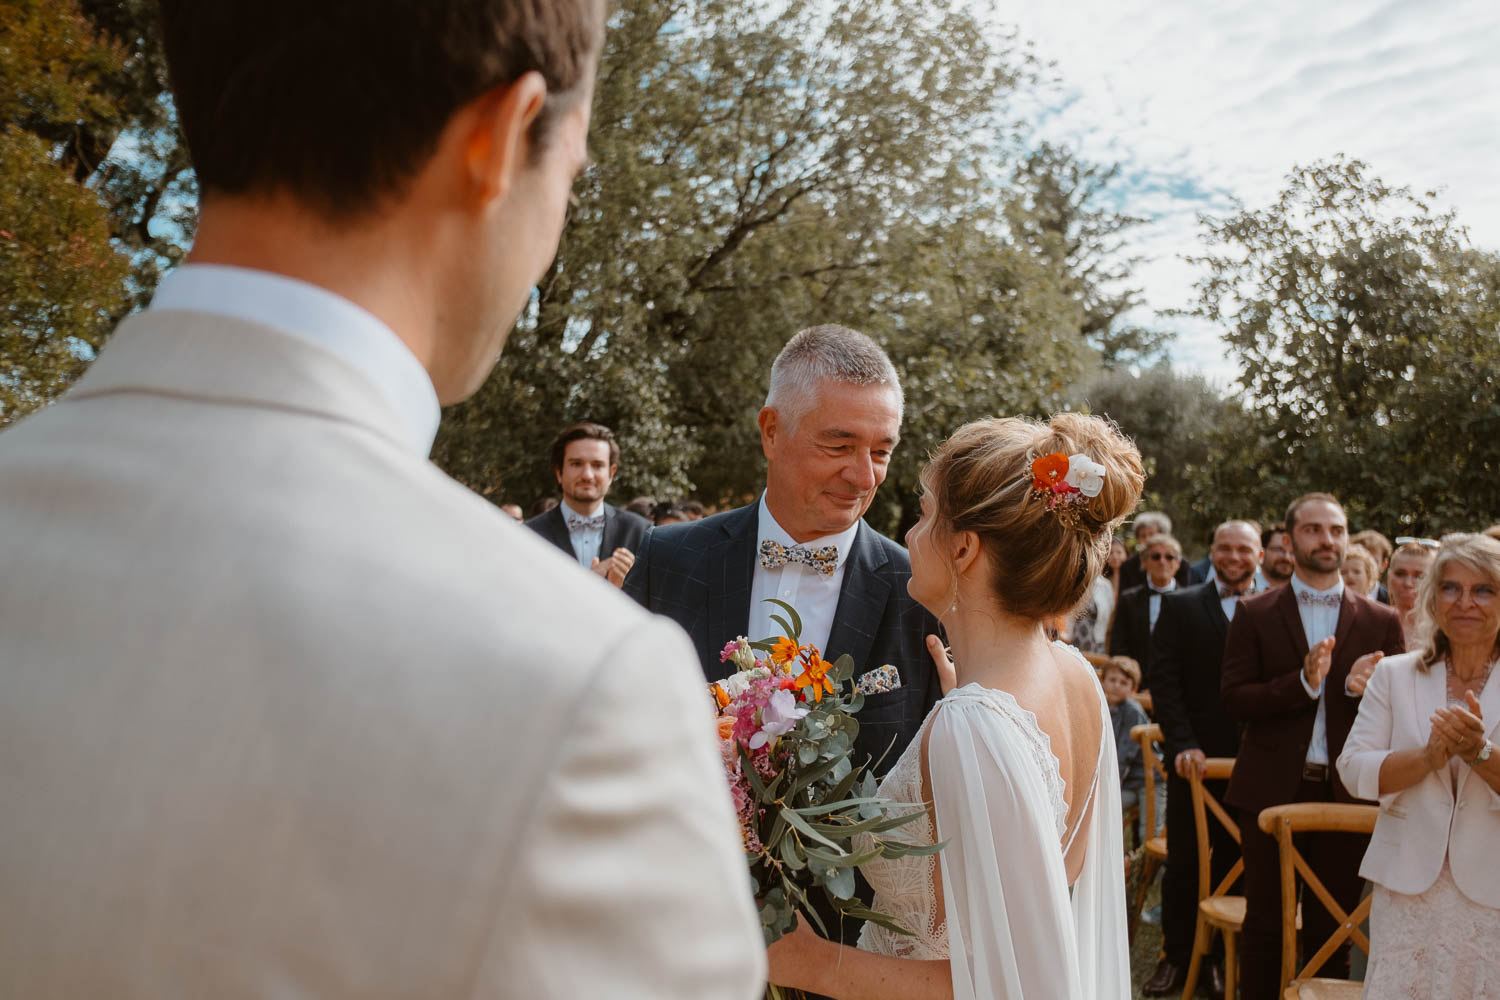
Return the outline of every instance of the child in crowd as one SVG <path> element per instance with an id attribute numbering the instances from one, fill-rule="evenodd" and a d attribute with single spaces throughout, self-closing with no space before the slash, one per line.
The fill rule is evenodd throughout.
<path id="1" fill-rule="evenodd" d="M 1130 657 L 1117 656 L 1109 658 L 1103 667 L 1101 681 L 1109 707 L 1116 743 L 1122 795 L 1122 808 L 1127 810 L 1133 806 L 1143 806 L 1137 825 L 1137 841 L 1143 843 L 1145 815 L 1142 799 L 1144 791 L 1144 763 L 1140 746 L 1130 735 L 1131 727 L 1148 723 L 1149 719 L 1141 706 L 1132 698 L 1140 682 L 1141 670 L 1137 661 Z"/>

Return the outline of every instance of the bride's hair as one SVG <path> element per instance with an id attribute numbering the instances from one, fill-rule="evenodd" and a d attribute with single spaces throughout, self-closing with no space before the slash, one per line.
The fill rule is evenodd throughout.
<path id="1" fill-rule="evenodd" d="M 938 450 L 921 477 L 946 531 L 976 531 L 996 570 L 995 591 L 1002 606 L 1012 613 L 1039 619 L 1073 610 L 1105 567 L 1114 531 L 1137 506 L 1145 479 L 1139 450 L 1110 421 L 1082 414 L 1062 413 L 1045 422 L 1024 418 L 987 419 L 964 425 Z M 1034 459 L 1059 452 L 1066 456 L 1082 453 L 1103 467 L 1103 485 L 1098 495 L 1068 509 L 1050 510 L 1046 499 L 1032 496 Z"/>

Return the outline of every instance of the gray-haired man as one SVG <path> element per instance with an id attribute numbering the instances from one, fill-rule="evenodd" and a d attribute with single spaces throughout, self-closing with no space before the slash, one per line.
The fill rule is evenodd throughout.
<path id="1" fill-rule="evenodd" d="M 767 597 L 792 603 L 804 621 L 803 641 L 816 644 L 829 661 L 849 653 L 866 694 L 854 751 L 856 760 L 874 759 L 879 774 L 893 766 L 942 692 L 934 657 L 945 657 L 937 623 L 906 591 L 911 568 L 907 550 L 862 522 L 898 442 L 903 399 L 896 371 L 880 347 L 862 333 L 826 324 L 804 330 L 792 338 L 774 361 L 767 400 L 757 419 L 768 467 L 765 492 L 757 502 L 713 517 L 652 529 L 642 542 L 623 590 L 651 611 L 671 617 L 690 633 L 708 680 L 723 679 L 734 667 L 719 660 L 724 643 L 742 634 L 757 639 L 774 633 Z M 842 938 L 852 945 L 858 922 L 844 920 Z M 861 895 L 869 902 L 869 890 L 860 880 Z"/>
<path id="2" fill-rule="evenodd" d="M 941 653 L 937 622 L 906 593 L 910 567 L 906 550 L 861 521 L 884 477 L 899 436 L 903 399 L 895 368 L 874 340 L 844 327 L 826 325 L 805 329 L 790 340 L 774 361 L 766 404 L 757 418 L 768 469 L 764 495 L 753 504 L 702 520 L 653 529 L 643 541 L 623 590 L 650 610 L 673 618 L 691 634 L 708 680 L 722 679 L 733 668 L 718 655 L 726 642 L 742 634 L 761 639 L 774 632 L 766 597 L 792 603 L 804 621 L 803 640 L 816 644 L 830 661 L 846 653 L 854 657 L 857 678 L 871 672 L 855 755 L 875 759 L 882 772 L 894 763 L 941 692 L 932 656 Z M 899 685 L 881 670 L 887 664 L 895 666 Z"/>

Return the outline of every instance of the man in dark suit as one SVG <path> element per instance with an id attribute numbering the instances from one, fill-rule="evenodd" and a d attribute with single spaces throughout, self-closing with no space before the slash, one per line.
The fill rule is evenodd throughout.
<path id="1" fill-rule="evenodd" d="M 941 693 L 932 653 L 942 651 L 937 622 L 906 593 L 911 568 L 906 550 L 862 522 L 899 437 L 902 397 L 895 370 L 880 347 L 863 334 L 833 325 L 803 330 L 786 345 L 772 366 L 770 392 L 758 419 L 768 467 L 765 493 L 756 503 L 701 520 L 653 529 L 643 542 L 624 591 L 652 611 L 671 617 L 686 629 L 698 651 L 707 680 L 722 679 L 734 668 L 719 659 L 724 644 L 742 634 L 756 640 L 778 632 L 769 616 L 780 612 L 764 598 L 777 598 L 794 606 L 804 621 L 803 640 L 817 645 L 829 661 L 847 653 L 854 658 L 856 679 L 889 663 L 899 675 L 899 686 L 865 695 L 855 755 L 873 760 L 879 774 L 894 764 Z"/>
<path id="2" fill-rule="evenodd" d="M 572 425 L 560 432 L 551 449 L 552 466 L 562 492 L 562 502 L 525 522 L 526 526 L 617 587 L 622 585 L 651 522 L 637 515 L 605 503 L 604 499 L 619 467 L 619 448 L 611 431 L 603 425 L 585 422 Z"/>
<path id="3" fill-rule="evenodd" d="M 1168 535 L 1172 534 L 1172 522 L 1169 516 L 1163 512 L 1150 511 L 1137 514 L 1132 523 L 1132 531 L 1136 544 L 1136 553 L 1125 560 L 1120 569 L 1120 592 L 1145 584 L 1147 572 L 1144 562 L 1146 547 L 1152 536 L 1159 534 Z M 1189 586 L 1193 582 L 1191 567 L 1180 559 L 1175 572 L 1176 585 L 1183 587 Z"/>
<path id="4" fill-rule="evenodd" d="M 1228 630 L 1220 691 L 1228 714 L 1245 725 L 1240 752 L 1226 798 L 1238 812 L 1245 868 L 1246 917 L 1242 932 L 1243 996 L 1248 1000 L 1272 1000 L 1279 995 L 1281 904 L 1276 840 L 1259 830 L 1256 818 L 1265 807 L 1291 802 L 1354 801 L 1333 768 L 1355 718 L 1366 683 L 1382 656 L 1404 651 L 1399 616 L 1391 609 L 1345 589 L 1339 573 L 1348 542 L 1346 513 L 1335 497 L 1314 492 L 1294 500 L 1285 516 L 1296 568 L 1290 585 L 1243 601 Z M 1305 858 L 1346 912 L 1357 904 L 1361 888 L 1357 870 L 1369 838 L 1347 834 L 1314 834 L 1299 846 Z M 1303 949 L 1310 955 L 1335 929 L 1322 905 L 1303 907 Z M 1325 976 L 1347 973 L 1347 946 L 1325 968 Z"/>
<path id="5" fill-rule="evenodd" d="M 1140 664 L 1142 675 L 1141 690 L 1149 690 L 1153 683 L 1151 638 L 1158 619 L 1163 595 L 1179 589 L 1177 573 L 1182 561 L 1180 544 L 1169 534 L 1154 533 L 1146 543 L 1139 556 L 1147 568 L 1147 579 L 1143 584 L 1122 592 L 1113 614 L 1109 637 L 1109 652 L 1111 656 L 1121 655 L 1133 658 Z"/>
<path id="6" fill-rule="evenodd" d="M 1215 581 L 1163 595 L 1157 625 L 1151 636 L 1154 711 L 1162 728 L 1168 769 L 1166 822 L 1169 851 L 1162 888 L 1163 958 L 1143 987 L 1144 996 L 1172 996 L 1181 991 L 1193 945 L 1198 907 L 1198 854 L 1189 780 L 1191 773 L 1201 774 L 1206 757 L 1235 757 L 1239 751 L 1239 724 L 1225 713 L 1220 694 L 1221 668 L 1226 635 L 1240 599 L 1254 594 L 1261 551 L 1259 534 L 1251 523 L 1235 520 L 1217 526 L 1210 551 Z M 1225 876 L 1239 852 L 1236 844 L 1220 824 L 1210 822 L 1211 868 L 1215 884 Z M 1223 995 L 1222 965 L 1210 966 L 1211 993 Z M 1222 801 L 1224 782 L 1208 782 L 1207 790 Z"/>
<path id="7" fill-rule="evenodd" d="M 903 400 L 896 372 L 880 346 L 860 333 L 835 325 L 804 329 L 789 341 L 773 364 L 767 401 L 757 418 L 768 466 L 765 492 L 755 503 L 701 520 L 653 528 L 645 538 L 623 589 L 649 610 L 673 618 L 690 634 L 708 680 L 722 679 L 734 668 L 719 656 L 725 644 L 741 634 L 757 640 L 780 632 L 769 617 L 778 610 L 764 598 L 781 599 L 796 608 L 804 624 L 802 641 L 815 644 L 829 661 L 848 653 L 873 692 L 865 695 L 854 751 L 855 762 L 871 761 L 878 776 L 893 766 L 942 692 L 936 664 L 948 665 L 937 621 L 908 595 L 909 553 L 861 520 L 883 479 L 899 434 Z M 859 921 L 845 919 L 837 936 L 850 945 L 857 939 Z M 859 876 L 858 894 L 868 904 L 873 894 Z M 831 909 L 818 905 L 829 927 L 839 923 Z"/>

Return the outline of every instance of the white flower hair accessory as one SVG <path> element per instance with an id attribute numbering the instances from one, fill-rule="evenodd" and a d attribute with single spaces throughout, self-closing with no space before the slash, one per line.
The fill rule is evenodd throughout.
<path id="1" fill-rule="evenodd" d="M 1033 498 L 1046 501 L 1049 510 L 1055 512 L 1063 523 L 1075 528 L 1079 521 L 1079 510 L 1102 491 L 1106 468 L 1082 453 L 1066 456 L 1060 451 L 1036 458 L 1032 464 L 1033 480 L 1031 494 Z"/>

